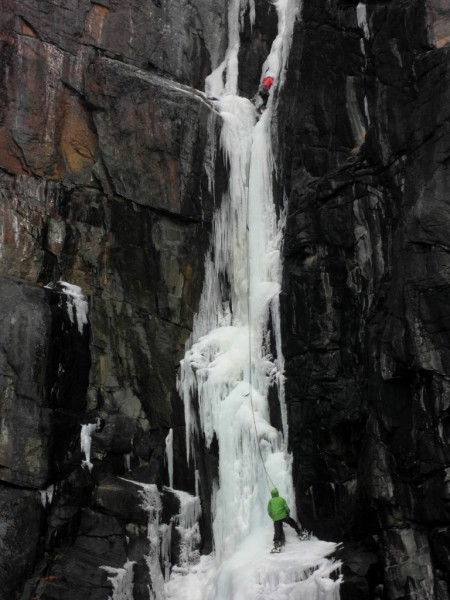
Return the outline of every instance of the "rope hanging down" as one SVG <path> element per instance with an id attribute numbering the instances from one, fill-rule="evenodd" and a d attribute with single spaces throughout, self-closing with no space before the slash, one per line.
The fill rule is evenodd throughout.
<path id="1" fill-rule="evenodd" d="M 250 256 L 249 227 L 249 198 L 247 198 L 246 230 L 247 232 L 246 238 L 247 242 L 247 301 L 248 323 L 248 336 L 249 344 L 248 348 L 249 356 L 249 393 L 255 433 L 259 454 L 263 468 L 265 472 L 267 485 L 270 493 L 272 488 L 276 487 L 270 477 L 266 469 L 259 442 L 253 402 L 252 368 L 252 357 L 251 348 L 252 344 L 251 331 L 251 313 L 250 290 Z M 270 481 L 271 487 L 269 484 Z"/>

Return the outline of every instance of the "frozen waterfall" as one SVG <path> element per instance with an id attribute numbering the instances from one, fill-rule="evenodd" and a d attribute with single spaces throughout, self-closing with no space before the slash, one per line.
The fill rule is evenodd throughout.
<path id="1" fill-rule="evenodd" d="M 181 366 L 178 388 L 184 401 L 187 436 L 186 451 L 191 456 L 199 422 L 207 447 L 216 439 L 219 447 L 219 474 L 212 500 L 214 552 L 181 574 L 174 572 L 165 587 L 166 598 L 181 600 L 336 600 L 339 596 L 339 582 L 330 577 L 340 566 L 328 558 L 336 546 L 317 540 L 299 541 L 291 530 L 286 531 L 287 543 L 281 555 L 271 555 L 273 525 L 266 512 L 271 487 L 276 486 L 295 514 L 295 502 L 291 472 L 291 457 L 287 451 L 287 422 L 285 405 L 278 297 L 281 279 L 280 251 L 283 231 L 283 213 L 277 218 L 272 193 L 273 160 L 270 123 L 276 116 L 275 94 L 282 88 L 294 21 L 300 12 L 299 0 L 278 0 L 274 2 L 278 16 L 278 33 L 262 70 L 270 69 L 276 76 L 276 84 L 271 91 L 267 108 L 258 122 L 253 103 L 237 95 L 238 60 L 240 21 L 246 7 L 254 14 L 254 0 L 229 0 L 229 46 L 224 60 L 206 80 L 206 92 L 213 97 L 222 121 L 220 142 L 228 163 L 229 177 L 228 188 L 214 217 L 211 247 L 205 261 L 205 283 L 190 342 Z M 283 423 L 283 431 L 277 430 L 270 424 L 268 394 L 272 386 L 276 387 Z M 223 280 L 230 284 L 225 294 L 222 288 Z"/>

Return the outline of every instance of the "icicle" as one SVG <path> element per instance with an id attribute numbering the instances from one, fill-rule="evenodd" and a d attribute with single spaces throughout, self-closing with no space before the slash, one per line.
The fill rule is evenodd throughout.
<path id="1" fill-rule="evenodd" d="M 195 475 L 194 473 L 195 481 L 195 494 L 198 498 L 199 497 L 200 481 L 200 475 L 198 470 L 195 470 Z"/>
<path id="2" fill-rule="evenodd" d="M 87 424 L 81 426 L 80 442 L 81 450 L 85 455 L 85 460 L 82 460 L 82 468 L 87 467 L 91 472 L 93 465 L 90 460 L 91 456 L 91 439 L 92 433 L 101 429 L 103 425 L 102 419 L 97 418 L 95 423 Z"/>
<path id="3" fill-rule="evenodd" d="M 131 452 L 129 453 L 124 454 L 125 464 L 126 471 L 129 472 L 131 471 Z"/>
<path id="4" fill-rule="evenodd" d="M 108 596 L 108 600 L 133 600 L 134 597 L 133 592 L 133 566 L 135 563 L 127 560 L 123 568 L 116 568 L 108 566 L 100 566 L 100 568 L 106 571 L 109 575 L 108 579 L 113 587 L 113 596 Z"/>
<path id="5" fill-rule="evenodd" d="M 170 429 L 168 434 L 165 440 L 166 447 L 165 448 L 165 454 L 167 462 L 169 477 L 169 484 L 172 489 L 173 485 L 173 429 Z"/>
<path id="6" fill-rule="evenodd" d="M 365 3 L 359 2 L 356 7 L 358 27 L 362 29 L 364 34 L 365 39 L 370 39 L 370 32 L 367 19 L 367 8 Z"/>
<path id="7" fill-rule="evenodd" d="M 364 110 L 368 125 L 371 123 L 367 96 L 364 96 Z"/>
<path id="8" fill-rule="evenodd" d="M 40 490 L 41 502 L 44 508 L 48 505 L 46 504 L 51 504 L 53 500 L 54 492 L 54 485 L 52 484 L 49 486 L 44 490 Z"/>
<path id="9" fill-rule="evenodd" d="M 86 467 L 91 471 L 93 467 L 93 465 L 90 460 L 91 456 L 91 436 L 96 428 L 96 424 L 86 424 L 81 426 L 81 433 L 80 440 L 81 450 L 85 455 L 85 460 L 82 460 L 82 464 L 83 468 Z"/>

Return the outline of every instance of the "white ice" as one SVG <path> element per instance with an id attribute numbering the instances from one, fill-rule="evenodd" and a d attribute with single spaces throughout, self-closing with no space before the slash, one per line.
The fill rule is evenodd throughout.
<path id="1" fill-rule="evenodd" d="M 166 600 L 173 600 L 280 600 L 339 600 L 340 579 L 335 580 L 330 577 L 337 565 L 326 557 L 335 550 L 335 544 L 316 540 L 300 542 L 290 534 L 286 532 L 286 544 L 280 554 L 271 555 L 269 551 L 271 532 L 262 530 L 247 538 L 222 566 L 218 576 L 213 556 L 203 556 L 199 563 L 183 576 L 175 572 L 166 586 Z"/>

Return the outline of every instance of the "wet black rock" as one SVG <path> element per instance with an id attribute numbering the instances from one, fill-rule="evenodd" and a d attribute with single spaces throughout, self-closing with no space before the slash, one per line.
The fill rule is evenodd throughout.
<path id="1" fill-rule="evenodd" d="M 302 524 L 323 538 L 344 542 L 345 578 L 341 598 L 413 598 L 449 598 L 450 572 L 441 557 L 448 551 L 448 496 L 447 483 L 449 406 L 448 402 L 449 340 L 447 333 L 449 248 L 443 233 L 448 227 L 447 193 L 449 54 L 443 32 L 450 24 L 435 2 L 397 2 L 360 4 L 349 2 L 305 4 L 302 23 L 296 25 L 282 110 L 286 126 L 281 133 L 289 195 L 283 291 L 283 326 L 285 346 L 288 406 L 297 500 Z M 434 14 L 434 28 L 429 28 L 429 14 Z"/>

